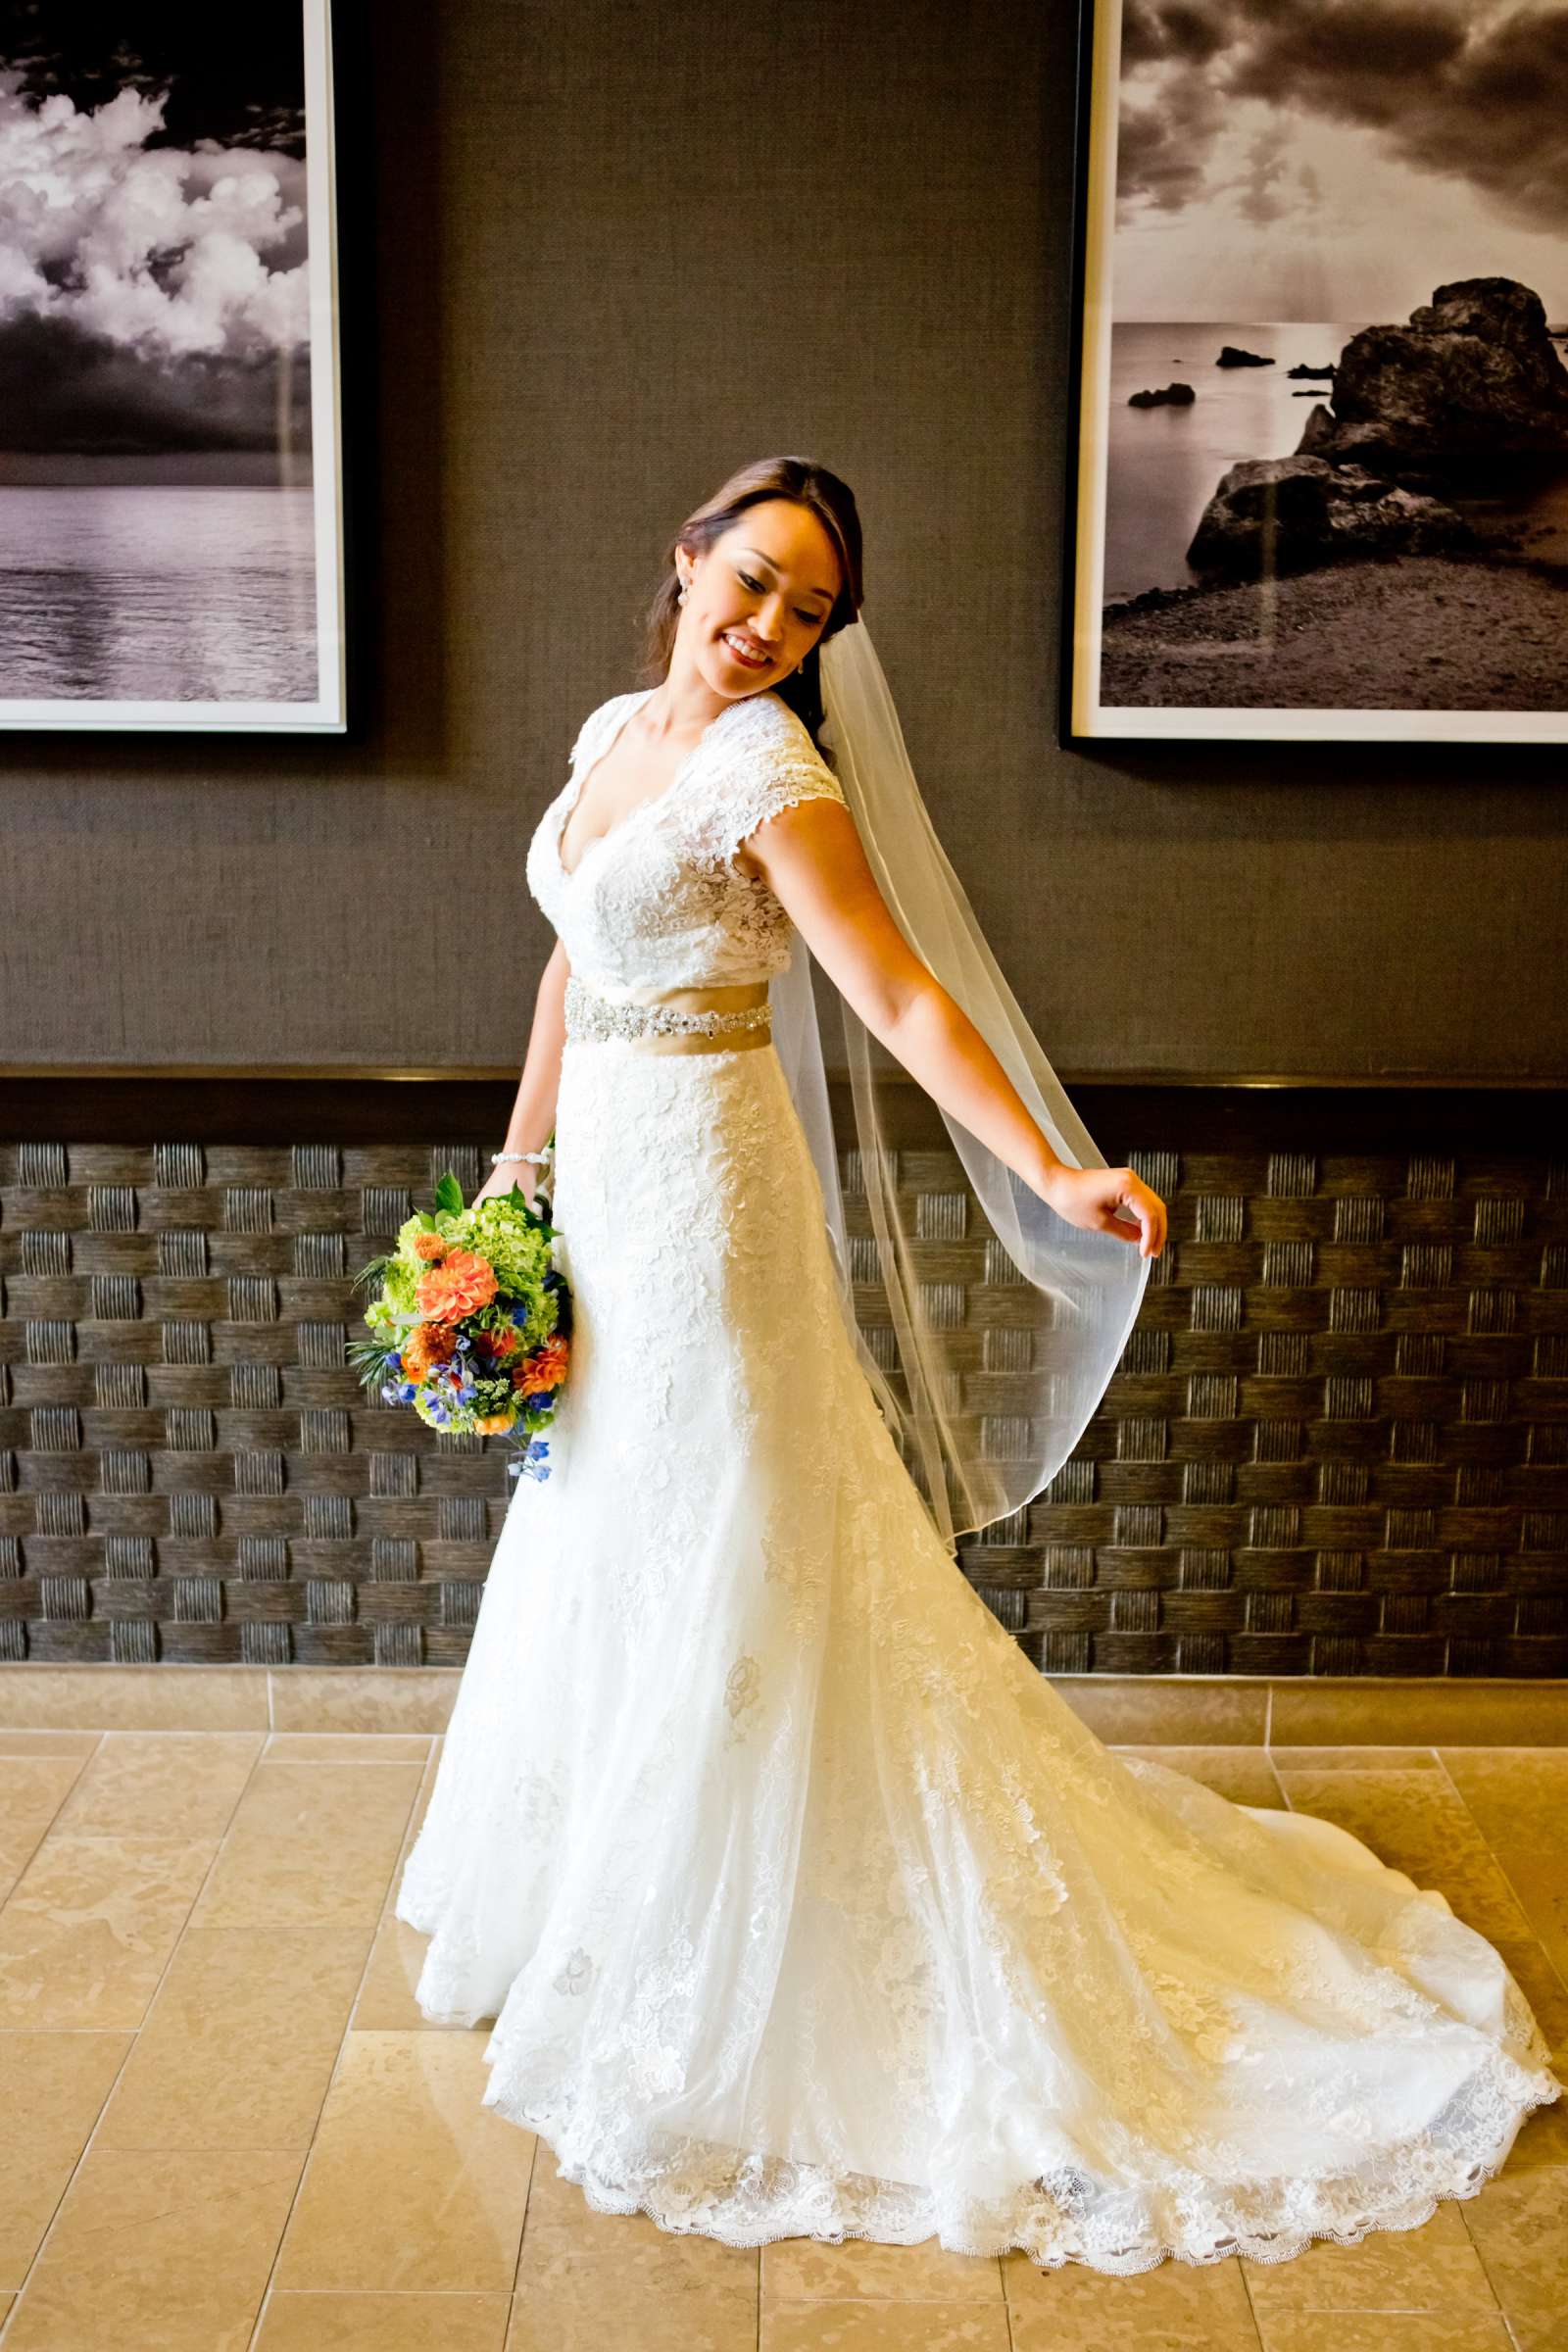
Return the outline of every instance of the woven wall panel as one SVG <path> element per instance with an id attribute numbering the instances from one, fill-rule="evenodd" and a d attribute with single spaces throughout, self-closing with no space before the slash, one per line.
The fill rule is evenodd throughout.
<path id="1" fill-rule="evenodd" d="M 1077 1452 L 1034 1502 L 959 1545 L 964 1573 L 1048 1672 L 1559 1676 L 1568 1673 L 1568 1162 L 1518 1155 L 1131 1151 L 1128 1157 L 1170 1205 L 1170 1237 L 1116 1375 Z M 470 1194 L 488 1166 L 480 1144 L 71 1145 L 44 1140 L 0 1145 L 0 1657 L 11 1660 L 454 1664 L 465 1656 L 509 1492 L 501 1443 L 442 1436 L 365 1396 L 347 1362 L 358 1320 L 351 1280 L 450 1166 Z M 911 1144 L 895 1150 L 931 1310 L 966 1338 L 962 1374 L 1001 1446 L 1029 1442 L 1009 1406 L 1009 1376 L 1028 1368 L 1013 1270 L 988 1235 L 952 1152 Z M 842 1160 L 858 1316 L 879 1364 L 897 1363 L 854 1152 Z"/>

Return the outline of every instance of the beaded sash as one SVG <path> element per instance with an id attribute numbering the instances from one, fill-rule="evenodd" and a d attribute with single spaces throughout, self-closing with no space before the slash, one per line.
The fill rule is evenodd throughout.
<path id="1" fill-rule="evenodd" d="M 767 1045 L 771 1040 L 769 997 L 767 981 L 703 987 L 650 988 L 633 990 L 627 1000 L 607 1000 L 571 974 L 563 994 L 566 1044 L 619 1039 L 644 1052 L 690 1053 L 741 1050 Z"/>

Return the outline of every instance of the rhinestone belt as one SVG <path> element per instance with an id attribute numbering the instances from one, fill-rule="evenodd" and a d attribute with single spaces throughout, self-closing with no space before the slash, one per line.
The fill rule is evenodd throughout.
<path id="1" fill-rule="evenodd" d="M 628 1000 L 607 1000 L 571 974 L 566 981 L 564 1000 L 566 1044 L 619 1039 L 645 1052 L 687 1053 L 740 1050 L 767 1045 L 771 1040 L 769 996 L 767 982 L 633 991 Z"/>

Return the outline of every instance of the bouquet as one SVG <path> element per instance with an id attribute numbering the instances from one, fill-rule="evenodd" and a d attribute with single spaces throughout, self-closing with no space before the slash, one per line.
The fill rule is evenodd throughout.
<path id="1" fill-rule="evenodd" d="M 371 1337 L 349 1348 L 365 1388 L 376 1387 L 385 1401 L 409 1403 L 434 1429 L 511 1436 L 525 1475 L 548 1478 L 548 1445 L 541 1434 L 553 1417 L 568 1362 L 571 1314 L 570 1288 L 554 1261 L 555 1227 L 526 1200 L 519 1186 L 465 1208 L 461 1185 L 449 1169 L 435 1186 L 433 1213 L 416 1213 L 402 1225 L 394 1251 L 366 1265 L 354 1287 L 381 1284 L 364 1318 Z"/>

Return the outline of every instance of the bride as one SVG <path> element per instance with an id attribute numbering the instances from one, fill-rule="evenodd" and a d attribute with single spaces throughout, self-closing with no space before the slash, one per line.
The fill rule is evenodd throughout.
<path id="1" fill-rule="evenodd" d="M 826 468 L 789 457 L 746 467 L 682 525 L 652 618 L 650 684 L 591 711 L 527 850 L 527 884 L 556 931 L 508 1139 L 486 1192 L 532 1185 L 553 1133 L 552 1217 L 574 1300 L 571 1366 L 547 1446 L 510 1501 L 396 1915 L 429 1937 L 415 1997 L 432 2021 L 491 2025 L 484 2104 L 543 2137 L 590 2204 L 745 2246 L 787 2235 L 916 2242 L 1132 2273 L 1163 2260 L 1287 2259 L 1316 2237 L 1413 2228 L 1498 2170 L 1527 2112 L 1558 2095 L 1538 2027 L 1499 1955 L 1447 1907 L 1327 1822 L 1234 1804 L 1163 1766 L 1110 1754 L 1053 1690 L 961 1575 L 951 1539 L 1026 1503 L 1068 1455 L 1108 1381 L 1167 1228 L 1163 1202 L 1129 1169 L 1103 1167 L 992 961 L 925 817 L 862 620 L 859 525 L 850 489 Z M 914 1281 L 867 1032 L 938 1103 L 983 1202 L 1005 1318 L 976 1342 L 941 1286 Z M 857 1330 L 806 948 L 839 991 L 854 1081 L 859 1169 L 897 1336 L 899 1389 Z"/>

